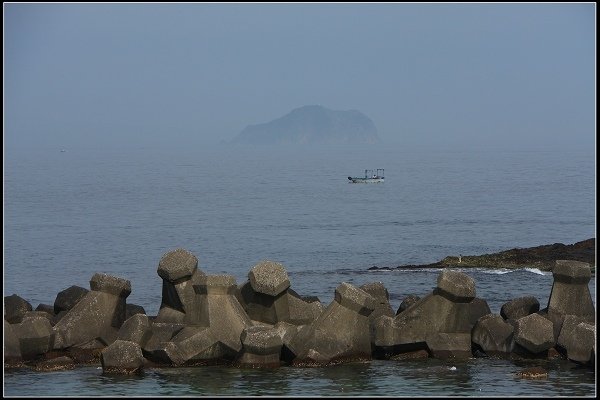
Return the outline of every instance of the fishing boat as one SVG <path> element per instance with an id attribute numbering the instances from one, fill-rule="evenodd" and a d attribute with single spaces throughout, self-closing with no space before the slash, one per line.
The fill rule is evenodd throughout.
<path id="1" fill-rule="evenodd" d="M 348 179 L 350 183 L 384 183 L 384 169 L 376 169 L 375 174 L 372 169 L 365 169 L 365 177 L 353 177 L 349 176 Z"/>

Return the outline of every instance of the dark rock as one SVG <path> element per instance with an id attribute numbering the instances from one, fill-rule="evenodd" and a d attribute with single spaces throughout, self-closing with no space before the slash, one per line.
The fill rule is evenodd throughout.
<path id="1" fill-rule="evenodd" d="M 19 341 L 20 352 L 23 359 L 33 359 L 53 349 L 55 337 L 49 318 L 35 314 L 24 317 L 21 323 L 14 325 L 14 332 Z M 39 312 L 42 315 L 47 313 Z"/>
<path id="2" fill-rule="evenodd" d="M 75 361 L 71 358 L 66 356 L 58 357 L 41 361 L 37 363 L 33 366 L 33 370 L 40 372 L 49 372 L 65 370 L 70 370 L 75 368 Z"/>
<path id="3" fill-rule="evenodd" d="M 512 269 L 529 267 L 533 268 L 537 268 L 543 271 L 552 271 L 557 260 L 573 260 L 587 263 L 591 265 L 591 269 L 595 271 L 595 238 L 591 238 L 586 240 L 569 245 L 558 243 L 527 248 L 515 248 L 501 252 L 481 255 L 469 256 L 461 256 L 459 261 L 459 257 L 455 256 L 449 256 L 440 261 L 431 264 L 415 265 L 402 265 L 393 269 L 431 268 L 445 268 L 450 267 L 473 268 L 501 268 Z M 384 268 L 370 267 L 369 270 L 390 270 L 390 268 Z"/>
<path id="4" fill-rule="evenodd" d="M 15 294 L 4 297 L 4 304 L 5 314 L 4 319 L 12 324 L 16 324 L 21 322 L 25 313 L 32 310 L 32 305 L 28 302 L 22 298 Z"/>
<path id="5" fill-rule="evenodd" d="M 500 315 L 506 320 L 516 320 L 522 317 L 538 312 L 540 308 L 539 301 L 535 297 L 531 296 L 525 296 L 518 298 L 514 299 L 504 304 L 501 308 Z"/>
<path id="6" fill-rule="evenodd" d="M 152 332 L 151 323 L 146 314 L 135 314 L 124 322 L 119 330 L 117 338 L 119 340 L 124 340 L 133 342 L 139 344 L 142 348 L 146 345 L 152 336 Z"/>
<path id="7" fill-rule="evenodd" d="M 540 354 L 549 349 L 555 345 L 552 323 L 547 319 L 537 314 L 531 314 L 515 321 L 514 339 L 516 343 L 528 351 L 533 354 Z"/>
<path id="8" fill-rule="evenodd" d="M 581 364 L 591 363 L 594 358 L 595 346 L 595 326 L 579 316 L 567 315 L 564 320 L 557 344 L 561 348 L 565 350 L 568 359 Z"/>
<path id="9" fill-rule="evenodd" d="M 548 314 L 573 315 L 591 318 L 595 317 L 595 308 L 591 296 L 588 284 L 591 278 L 590 264 L 571 260 L 557 260 L 553 273 L 554 281 L 552 287 L 548 304 Z"/>
<path id="10" fill-rule="evenodd" d="M 396 315 L 397 315 L 404 311 L 416 303 L 420 300 L 420 297 L 416 295 L 411 294 L 404 298 L 399 307 L 396 313 Z"/>
<path id="11" fill-rule="evenodd" d="M 158 273 L 163 280 L 162 291 L 162 299 L 160 309 L 155 322 L 183 323 L 195 325 L 200 323 L 198 319 L 199 315 L 197 310 L 201 308 L 203 304 L 197 304 L 198 299 L 195 294 L 194 287 L 205 274 L 197 268 L 198 260 L 193 254 L 183 249 L 179 249 L 164 254 L 159 262 Z"/>
<path id="12" fill-rule="evenodd" d="M 529 367 L 517 373 L 516 376 L 521 378 L 530 379 L 544 379 L 548 377 L 548 371 L 541 367 Z"/>
<path id="13" fill-rule="evenodd" d="M 329 365 L 327 364 L 356 360 L 366 360 L 371 359 L 371 345 L 369 316 L 375 308 L 375 299 L 364 291 L 348 283 L 342 283 L 336 288 L 334 299 L 318 318 L 313 323 L 298 331 L 287 347 L 294 354 L 293 365 L 306 366 Z"/>
<path id="14" fill-rule="evenodd" d="M 245 329 L 242 333 L 241 337 L 242 345 L 242 349 L 236 362 L 237 366 L 257 368 L 271 368 L 280 366 L 280 355 L 283 343 L 277 329 L 266 326 L 253 326 Z"/>
<path id="15" fill-rule="evenodd" d="M 104 373 L 129 374 L 140 372 L 143 368 L 144 364 L 144 358 L 139 344 L 133 342 L 122 340 L 117 340 L 102 351 L 100 357 L 103 370 Z"/>
<path id="16" fill-rule="evenodd" d="M 197 269 L 198 263 L 197 257 L 185 249 L 180 248 L 173 251 L 167 252 L 161 257 L 157 271 L 159 276 L 163 279 L 175 284 L 181 279 L 188 280 L 194 273 Z"/>
<path id="17" fill-rule="evenodd" d="M 391 357 L 401 352 L 420 350 L 428 341 L 435 346 L 440 342 L 439 334 L 471 334 L 473 327 L 479 318 L 490 313 L 489 307 L 486 301 L 475 297 L 475 289 L 473 280 L 465 274 L 451 271 L 443 271 L 438 278 L 438 285 L 433 292 L 393 318 L 382 316 L 375 320 L 373 332 L 375 351 L 383 357 Z M 465 340 L 459 335 L 447 337 L 456 343 L 456 349 L 460 350 Z M 440 343 L 439 354 L 452 349 L 445 349 Z"/>
<path id="18" fill-rule="evenodd" d="M 19 339 L 17 335 L 16 328 L 17 325 L 10 324 L 5 318 L 4 323 L 4 340 L 3 344 L 4 354 L 4 364 L 18 364 L 22 361 L 22 357 L 20 347 Z"/>
<path id="19" fill-rule="evenodd" d="M 74 346 L 81 346 L 102 337 L 103 344 L 116 337 L 116 333 L 125 320 L 126 298 L 131 291 L 131 283 L 127 280 L 103 274 L 95 274 L 90 281 L 91 290 L 70 310 L 54 325 L 53 329 L 56 334 L 55 349 L 62 349 Z"/>
<path id="20" fill-rule="evenodd" d="M 54 304 L 54 314 L 57 315 L 64 311 L 68 311 L 74 307 L 90 290 L 77 286 L 73 285 L 57 294 Z"/>
<path id="21" fill-rule="evenodd" d="M 145 316 L 146 312 L 145 309 L 141 306 L 133 304 L 126 304 L 126 314 L 125 318 L 126 320 L 130 318 L 132 316 L 138 314 L 144 314 Z"/>
<path id="22" fill-rule="evenodd" d="M 35 311 L 42 311 L 47 313 L 52 319 L 55 315 L 54 310 L 54 305 L 40 304 L 36 307 Z"/>
<path id="23" fill-rule="evenodd" d="M 471 333 L 471 341 L 479 347 L 484 353 L 488 355 L 507 354 L 513 352 L 514 342 L 513 337 L 514 329 L 512 325 L 504 321 L 500 315 L 488 314 L 479 318 Z"/>

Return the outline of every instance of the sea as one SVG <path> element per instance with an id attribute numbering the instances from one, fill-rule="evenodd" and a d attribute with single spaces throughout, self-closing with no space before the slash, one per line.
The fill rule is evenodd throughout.
<path id="1" fill-rule="evenodd" d="M 156 271 L 163 254 L 182 247 L 197 256 L 200 269 L 208 274 L 232 274 L 239 285 L 248 280 L 248 271 L 263 259 L 283 263 L 294 290 L 302 296 L 318 296 L 325 307 L 333 300 L 336 287 L 345 281 L 357 286 L 381 281 L 388 290 L 394 311 L 409 293 L 422 297 L 435 289 L 440 269 L 368 269 L 433 263 L 447 256 L 469 256 L 556 243 L 570 244 L 596 236 L 596 162 L 594 149 L 449 149 L 394 145 L 286 146 L 234 146 L 223 144 L 196 146 L 175 143 L 169 146 L 51 148 L 4 153 L 3 295 L 17 294 L 33 305 L 52 304 L 59 292 L 73 285 L 87 288 L 94 273 L 105 273 L 129 280 L 133 289 L 126 302 L 143 306 L 148 315 L 156 315 L 160 306 L 162 282 Z M 408 397 L 486 396 L 493 397 L 596 397 L 596 371 L 565 360 L 517 360 L 485 358 L 439 360 L 429 359 L 400 361 L 380 360 L 319 368 L 240 369 L 226 366 L 150 369 L 137 376 L 106 376 L 99 365 L 78 366 L 75 370 L 42 373 L 24 369 L 4 369 L 4 395 L 29 397 L 110 396 L 143 397 L 165 396 Z M 546 308 L 553 282 L 552 274 L 526 265 L 520 269 L 459 269 L 475 280 L 477 296 L 487 301 L 492 312 L 498 314 L 503 304 L 517 297 L 533 296 Z M 351 184 L 347 176 L 363 176 L 365 169 L 385 168 L 385 183 Z M 529 366 L 541 366 L 550 372 L 545 380 L 518 379 L 516 373 Z M 596 304 L 596 274 L 588 286 Z"/>

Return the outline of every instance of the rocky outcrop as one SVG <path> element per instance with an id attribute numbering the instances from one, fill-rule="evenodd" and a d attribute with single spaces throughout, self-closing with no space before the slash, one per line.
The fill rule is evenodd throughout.
<path id="1" fill-rule="evenodd" d="M 449 256 L 440 261 L 431 264 L 411 265 L 403 265 L 395 267 L 370 267 L 369 270 L 380 270 L 422 268 L 447 268 L 451 267 L 470 268 L 504 268 L 508 269 L 527 268 L 535 268 L 545 271 L 552 271 L 557 260 L 571 260 L 588 263 L 595 272 L 595 237 L 569 245 L 558 243 L 527 248 L 516 248 L 496 253 L 480 255 L 459 255 Z"/>

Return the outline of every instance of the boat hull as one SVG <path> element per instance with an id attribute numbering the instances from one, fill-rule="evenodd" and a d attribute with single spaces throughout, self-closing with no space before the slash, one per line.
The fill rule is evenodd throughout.
<path id="1" fill-rule="evenodd" d="M 381 178 L 351 178 L 349 179 L 350 183 L 383 183 L 385 179 Z"/>

